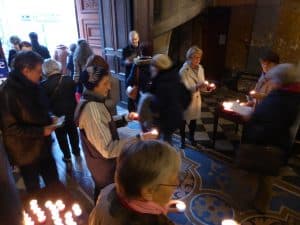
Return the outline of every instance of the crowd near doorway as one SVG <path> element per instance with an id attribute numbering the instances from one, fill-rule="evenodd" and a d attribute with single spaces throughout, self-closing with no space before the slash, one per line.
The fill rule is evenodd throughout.
<path id="1" fill-rule="evenodd" d="M 16 35 L 23 41 L 29 41 L 28 33 L 35 32 L 39 35 L 39 40 L 40 44 L 47 46 L 51 55 L 52 56 L 57 45 L 62 44 L 68 46 L 72 43 L 77 43 L 78 35 L 76 20 L 75 5 L 74 0 L 63 0 L 65 1 L 57 0 L 27 0 L 25 1 L 21 0 L 1 0 L 0 3 L 1 12 L 0 17 L 0 36 L 3 46 L 4 52 L 7 54 L 11 46 L 8 38 L 12 35 Z"/>

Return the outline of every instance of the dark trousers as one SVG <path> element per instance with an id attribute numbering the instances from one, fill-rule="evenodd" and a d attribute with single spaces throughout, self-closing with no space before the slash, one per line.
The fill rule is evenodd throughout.
<path id="1" fill-rule="evenodd" d="M 189 138 L 191 142 L 194 142 L 195 141 L 194 138 L 196 127 L 196 120 L 191 120 L 189 124 L 188 123 L 189 131 Z M 183 119 L 182 124 L 180 129 L 181 141 L 184 145 L 185 143 L 185 131 L 186 121 L 184 120 Z"/>
<path id="2" fill-rule="evenodd" d="M 136 112 L 137 108 L 136 105 L 136 101 L 129 98 L 128 99 L 128 103 L 127 107 L 129 112 Z"/>
<path id="3" fill-rule="evenodd" d="M 55 130 L 56 137 L 58 141 L 60 148 L 62 151 L 64 155 L 64 158 L 69 158 L 71 157 L 70 150 L 68 142 L 68 136 L 72 148 L 72 152 L 74 155 L 78 155 L 80 154 L 79 141 L 79 137 L 76 125 L 75 124 L 72 120 L 73 119 L 69 119 L 65 122 L 64 126 L 59 128 Z"/>
<path id="4" fill-rule="evenodd" d="M 55 161 L 52 155 L 49 152 L 49 156 L 31 164 L 23 166 L 20 166 L 20 172 L 24 180 L 27 192 L 33 192 L 40 189 L 39 176 L 40 175 L 41 175 L 47 187 L 48 185 L 59 183 L 59 180 Z"/>

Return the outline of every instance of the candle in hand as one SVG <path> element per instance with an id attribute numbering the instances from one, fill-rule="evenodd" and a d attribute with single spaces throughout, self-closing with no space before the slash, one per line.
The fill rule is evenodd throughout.
<path id="1" fill-rule="evenodd" d="M 257 91 L 253 90 L 251 92 L 250 90 L 250 95 L 253 95 L 257 93 L 255 92 Z"/>
<path id="2" fill-rule="evenodd" d="M 210 83 L 212 84 L 209 84 L 209 87 L 213 89 L 216 87 L 214 83 Z"/>
<path id="3" fill-rule="evenodd" d="M 139 116 L 138 113 L 133 112 L 132 115 L 133 115 L 133 119 L 136 120 L 140 117 Z"/>
<path id="4" fill-rule="evenodd" d="M 204 82 L 205 85 L 209 85 L 209 83 L 206 79 Z"/>
<path id="5" fill-rule="evenodd" d="M 184 212 L 186 209 L 186 204 L 183 202 L 178 200 L 177 204 L 176 202 L 176 207 L 179 212 Z"/>
<path id="6" fill-rule="evenodd" d="M 235 220 L 229 219 L 225 219 L 224 221 L 223 219 L 221 225 L 239 225 Z"/>
<path id="7" fill-rule="evenodd" d="M 156 135 L 158 135 L 158 130 L 156 129 L 152 129 L 151 132 L 151 134 Z"/>

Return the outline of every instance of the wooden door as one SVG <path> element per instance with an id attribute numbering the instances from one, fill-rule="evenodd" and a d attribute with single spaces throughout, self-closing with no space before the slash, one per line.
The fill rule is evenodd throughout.
<path id="1" fill-rule="evenodd" d="M 119 83 L 118 86 L 118 97 L 120 102 L 126 104 L 127 100 L 127 96 L 125 94 L 125 73 L 124 68 L 121 64 L 122 53 L 122 49 L 128 44 L 128 35 L 132 27 L 131 20 L 131 1 L 125 0 L 99 0 L 100 30 L 101 42 L 102 50 L 102 54 L 108 63 L 109 64 L 112 76 L 116 78 Z M 116 92 L 112 94 L 116 94 Z"/>
<path id="2" fill-rule="evenodd" d="M 99 4 L 98 0 L 75 0 L 76 12 L 77 18 L 77 22 L 79 37 L 82 38 L 86 39 L 88 43 L 89 43 L 95 54 L 101 54 L 101 47 L 99 17 Z"/>
<path id="3" fill-rule="evenodd" d="M 202 32 L 202 47 L 204 54 L 203 53 L 202 65 L 204 66 L 205 70 L 206 77 L 210 79 L 221 80 L 222 76 L 225 71 L 225 67 L 226 47 L 228 30 L 230 18 L 230 8 L 224 7 L 217 8 L 210 8 L 206 9 L 203 13 Z"/>

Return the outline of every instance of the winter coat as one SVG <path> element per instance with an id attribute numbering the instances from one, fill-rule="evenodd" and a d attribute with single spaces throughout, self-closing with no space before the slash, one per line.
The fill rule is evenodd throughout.
<path id="1" fill-rule="evenodd" d="M 192 100 L 190 104 L 184 113 L 184 118 L 186 121 L 195 120 L 199 119 L 201 115 L 201 97 L 200 90 L 196 88 L 196 85 L 199 84 L 204 83 L 205 79 L 204 75 L 204 71 L 203 66 L 199 65 L 198 73 L 196 75 L 195 73 L 187 62 L 186 61 L 180 70 L 179 74 L 180 72 L 181 79 L 184 84 L 188 90 L 189 90 L 193 93 L 192 96 Z"/>
<path id="2" fill-rule="evenodd" d="M 178 73 L 177 68 L 172 68 L 167 70 L 163 70 L 158 73 L 157 76 L 152 79 L 152 84 L 149 92 L 154 96 L 153 100 L 151 104 L 151 109 L 153 113 L 157 115 L 155 124 L 161 129 L 163 133 L 173 132 L 180 127 L 183 116 L 183 107 L 181 101 L 181 89 L 182 85 Z"/>
<path id="3" fill-rule="evenodd" d="M 54 59 L 59 62 L 60 62 L 62 67 L 62 71 L 61 71 L 63 75 L 66 75 L 67 73 L 67 58 L 69 54 L 68 52 L 68 48 L 64 45 L 58 45 L 56 48 L 54 55 Z"/>
<path id="4" fill-rule="evenodd" d="M 271 91 L 267 97 L 263 99 L 261 103 L 257 105 L 249 121 L 244 127 L 243 142 L 248 143 L 262 145 L 273 145 L 279 147 L 284 150 L 287 155 L 288 156 L 294 142 L 297 131 L 299 129 L 300 119 L 300 83 L 296 89 L 292 88 L 292 85 L 286 88 Z"/>
<path id="5" fill-rule="evenodd" d="M 3 133 L 3 142 L 9 157 L 14 164 L 19 166 L 31 164 L 40 159 L 48 157 L 50 153 L 52 141 L 50 136 L 46 137 L 44 135 L 44 126 L 50 125 L 52 122 L 48 109 L 48 99 L 43 89 L 39 85 L 32 82 L 19 72 L 15 71 L 12 71 L 7 80 L 1 87 L 0 94 L 0 103 L 1 107 L 0 114 L 0 127 Z"/>
<path id="6" fill-rule="evenodd" d="M 128 58 L 132 58 L 133 59 L 140 55 L 140 49 L 138 45 L 138 47 L 134 47 L 131 45 L 129 45 L 124 48 L 123 47 L 122 56 L 122 65 L 125 66 L 125 76 L 126 80 L 127 80 L 130 74 L 131 70 L 133 64 L 125 64 L 125 60 Z"/>
<path id="7" fill-rule="evenodd" d="M 127 208 L 122 204 L 117 196 L 115 185 L 111 184 L 103 189 L 100 194 L 96 205 L 89 217 L 89 225 L 127 225 L 131 224 L 138 225 L 174 225 L 174 223 L 168 219 L 167 215 L 159 214 L 161 215 L 145 214 L 139 213 Z"/>
<path id="8" fill-rule="evenodd" d="M 42 82 L 42 86 L 45 88 L 47 96 L 49 97 L 50 104 L 50 108 L 53 114 L 57 115 L 55 116 L 60 116 L 65 115 L 67 120 L 73 120 L 75 110 L 76 106 L 75 91 L 76 93 L 76 85 L 75 83 L 70 76 L 64 76 L 60 74 L 56 74 L 49 76 L 48 79 Z M 58 87 L 56 91 L 55 90 L 58 85 Z M 60 83 L 60 79 L 62 79 L 61 81 Z"/>
<path id="9" fill-rule="evenodd" d="M 52 58 L 51 57 L 49 51 L 47 47 L 39 44 L 37 43 L 32 43 L 32 50 L 37 53 L 44 59 Z"/>

